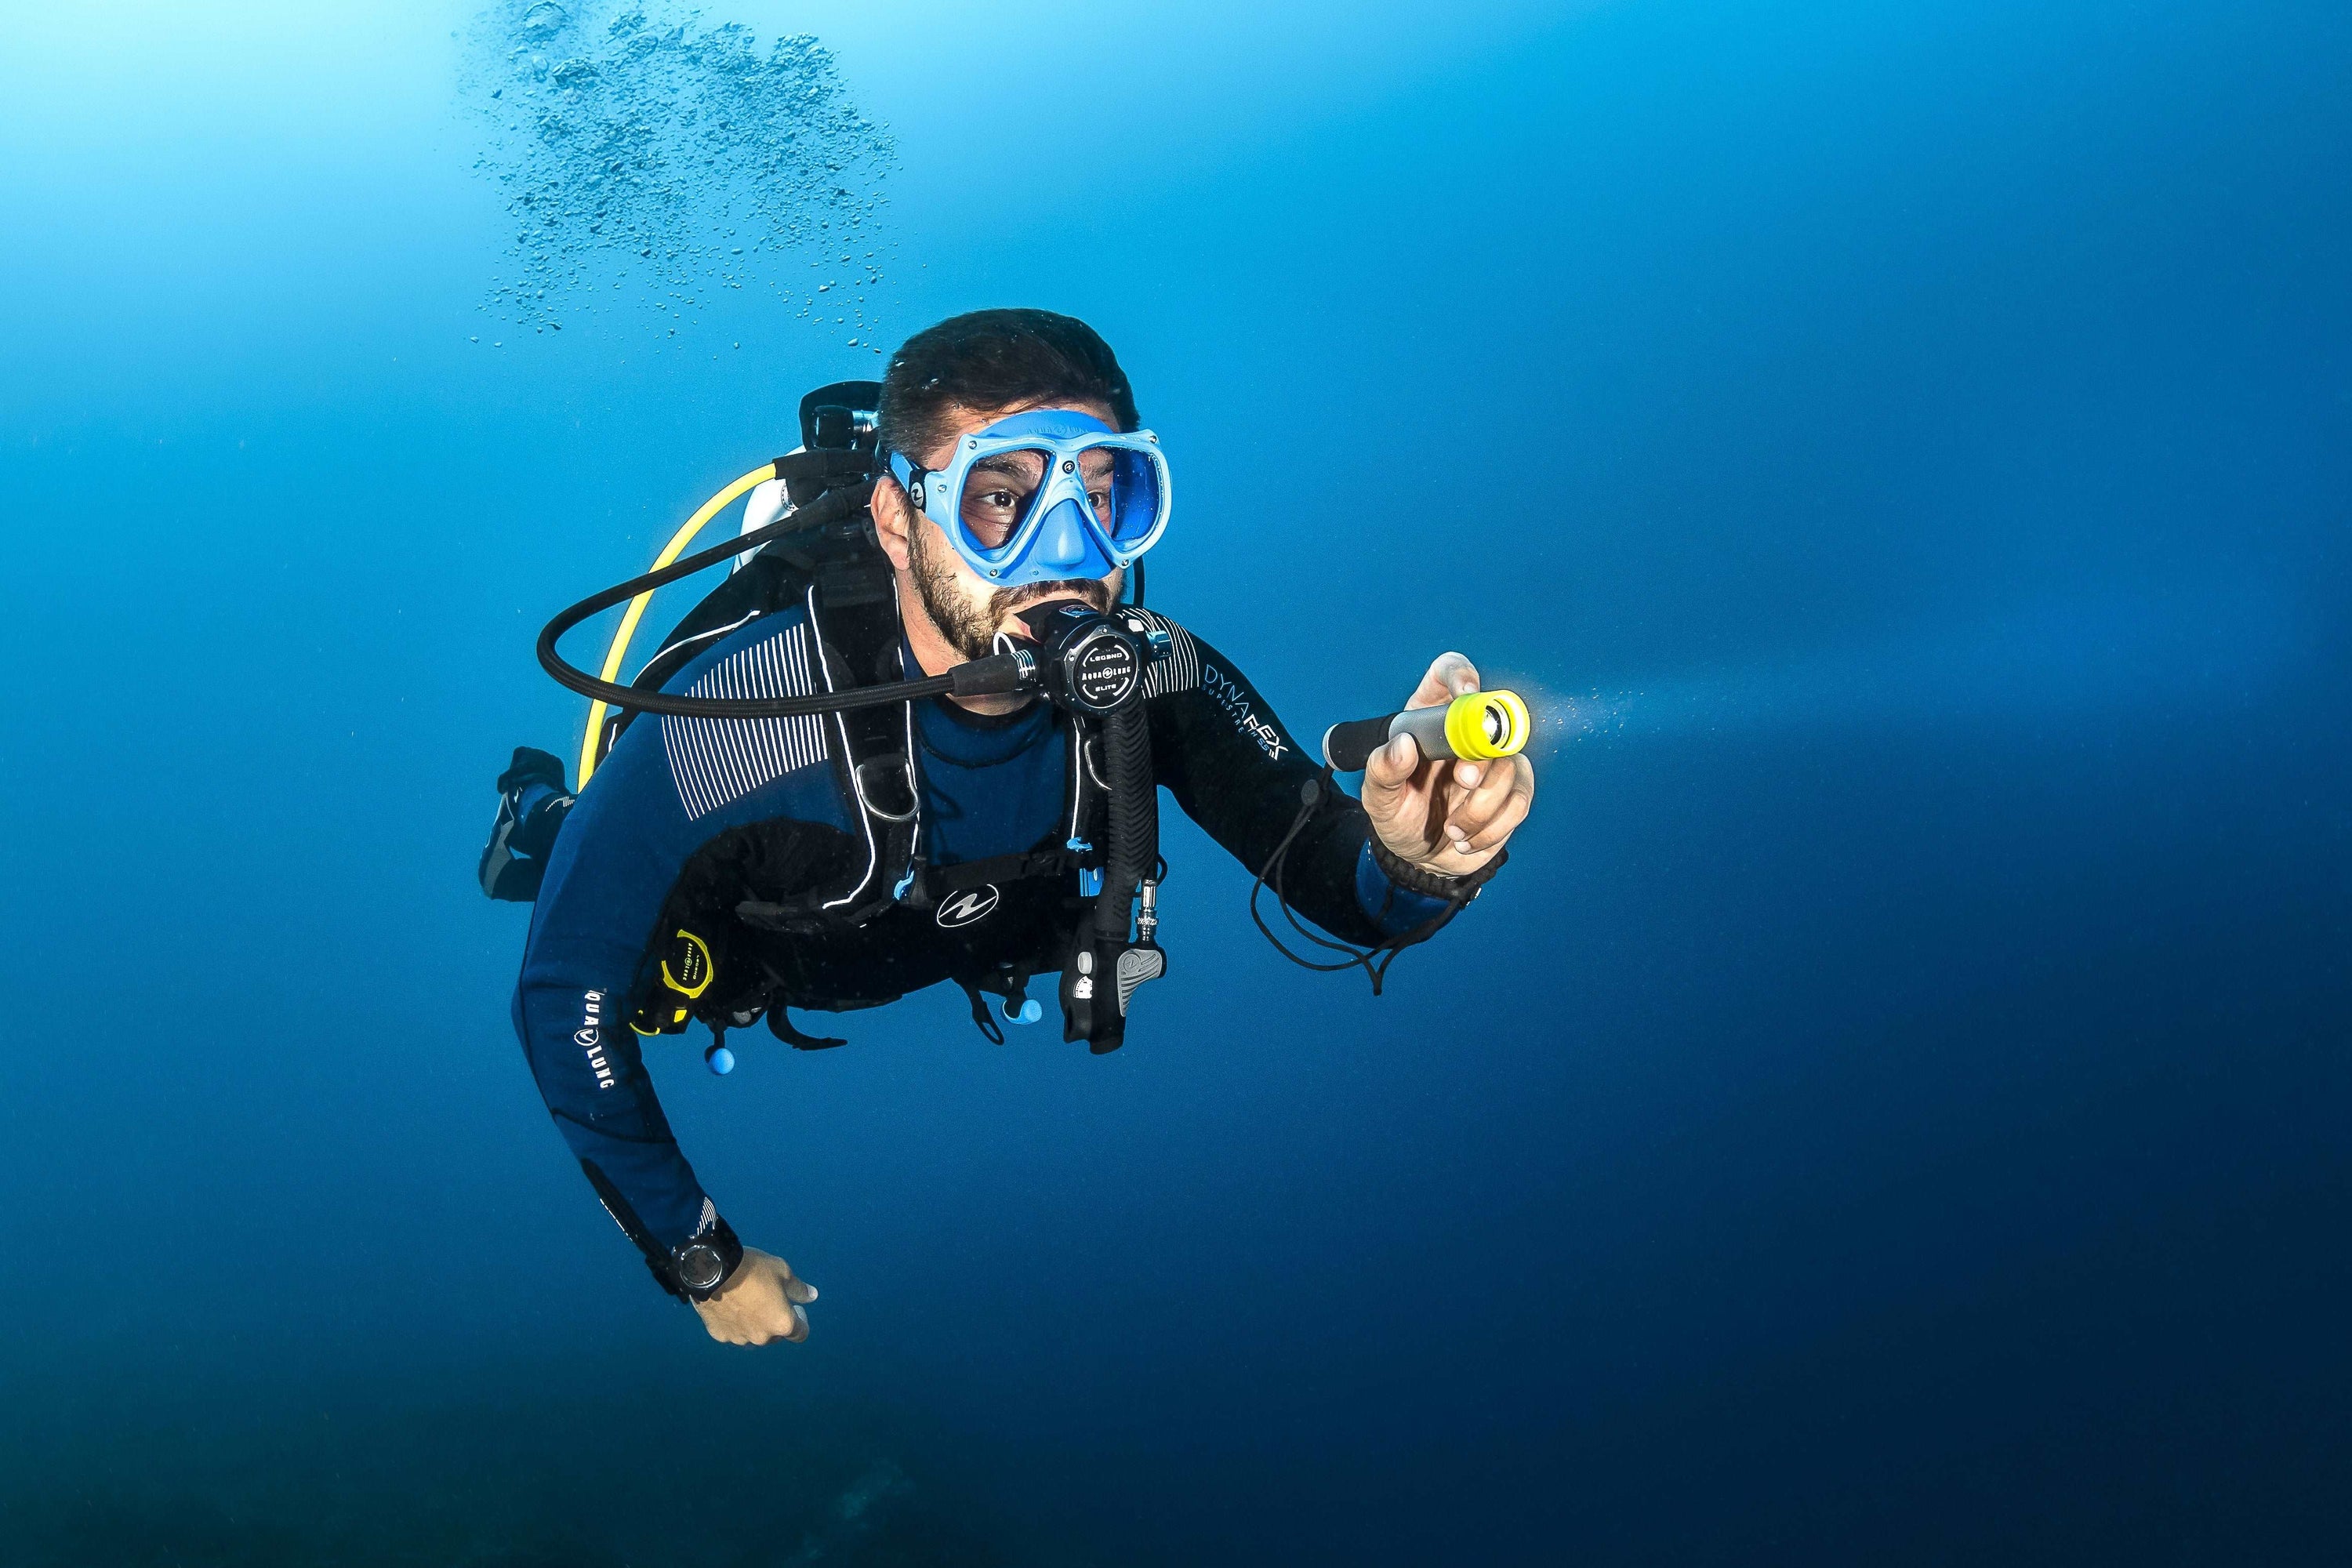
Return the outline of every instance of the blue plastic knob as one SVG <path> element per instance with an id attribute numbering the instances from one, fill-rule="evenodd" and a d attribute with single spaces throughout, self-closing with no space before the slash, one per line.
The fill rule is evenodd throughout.
<path id="1" fill-rule="evenodd" d="M 705 1050 L 705 1061 L 710 1071 L 716 1075 L 723 1076 L 731 1072 L 736 1065 L 735 1055 L 731 1049 L 722 1045 L 714 1045 Z"/>
<path id="2" fill-rule="evenodd" d="M 1033 998 L 1024 998 L 1016 1009 L 1007 1005 L 1005 1016 L 1009 1021 L 1030 1026 L 1039 1021 L 1043 1015 L 1042 1005 Z"/>

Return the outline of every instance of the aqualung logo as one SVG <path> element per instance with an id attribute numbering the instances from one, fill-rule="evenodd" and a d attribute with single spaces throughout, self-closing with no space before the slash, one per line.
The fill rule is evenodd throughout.
<path id="1" fill-rule="evenodd" d="M 1118 706 L 1131 694 L 1140 677 L 1140 668 L 1131 646 L 1115 636 L 1100 636 L 1087 645 L 1076 662 L 1073 679 L 1082 702 L 1102 711 Z"/>
<path id="2" fill-rule="evenodd" d="M 1271 759 L 1279 760 L 1289 749 L 1289 742 L 1271 722 L 1260 719 L 1251 708 L 1247 693 L 1240 685 L 1212 665 L 1202 665 L 1202 688 L 1233 719 L 1238 730 L 1251 737 Z"/>
<path id="3" fill-rule="evenodd" d="M 973 923 L 986 917 L 997 905 L 1001 897 L 1000 889 L 992 883 L 976 889 L 966 890 L 941 903 L 935 914 L 936 924 L 944 929 L 955 929 Z"/>
<path id="4" fill-rule="evenodd" d="M 614 1078 L 601 1041 L 602 993 L 592 990 L 584 993 L 584 1010 L 583 1026 L 575 1031 L 574 1041 L 584 1052 L 601 1089 L 611 1089 L 614 1085 Z"/>

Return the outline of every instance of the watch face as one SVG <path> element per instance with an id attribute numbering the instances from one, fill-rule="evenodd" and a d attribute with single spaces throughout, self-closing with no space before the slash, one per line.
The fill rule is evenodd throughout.
<path id="1" fill-rule="evenodd" d="M 688 1289 L 698 1291 L 708 1290 L 719 1284 L 723 1268 L 723 1261 L 718 1249 L 704 1243 L 690 1243 L 677 1253 L 677 1265 L 680 1281 Z"/>

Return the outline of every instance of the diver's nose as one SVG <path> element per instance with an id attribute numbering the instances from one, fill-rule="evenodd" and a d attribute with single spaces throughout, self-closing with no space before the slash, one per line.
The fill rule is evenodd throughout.
<path id="1" fill-rule="evenodd" d="M 1059 570 L 1073 569 L 1086 561 L 1089 553 L 1089 542 L 1077 502 L 1066 499 L 1055 504 L 1042 522 L 1031 557 L 1041 564 Z"/>

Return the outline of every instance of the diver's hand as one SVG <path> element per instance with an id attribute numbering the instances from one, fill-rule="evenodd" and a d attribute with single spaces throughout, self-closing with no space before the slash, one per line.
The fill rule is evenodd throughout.
<path id="1" fill-rule="evenodd" d="M 810 1326 L 803 1306 L 817 1299 L 817 1289 L 794 1275 L 785 1259 L 747 1247 L 738 1268 L 711 1300 L 692 1303 L 712 1339 L 730 1344 L 761 1345 L 782 1340 L 797 1342 L 806 1339 Z"/>
<path id="2" fill-rule="evenodd" d="M 1416 866 L 1442 875 L 1461 876 L 1478 869 L 1491 860 L 1530 810 L 1535 773 L 1525 754 L 1486 762 L 1424 758 L 1410 735 L 1399 735 L 1371 755 L 1364 770 L 1360 798 L 1376 832 L 1391 852 Z M 1480 689 L 1479 675 L 1465 656 L 1449 651 L 1435 659 L 1405 706 L 1432 707 Z"/>

